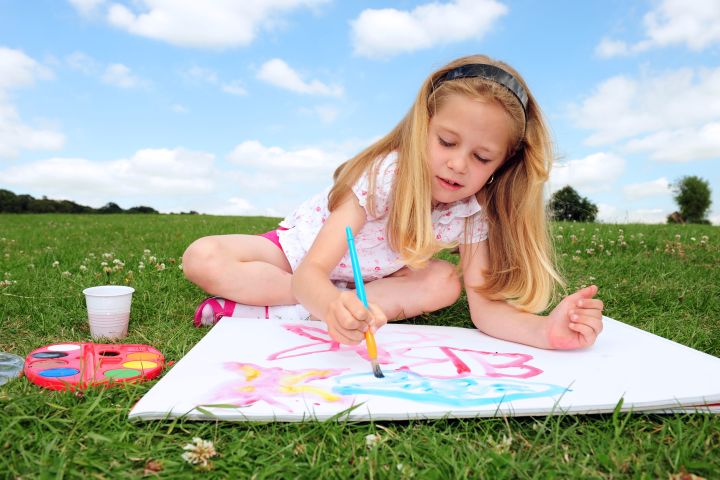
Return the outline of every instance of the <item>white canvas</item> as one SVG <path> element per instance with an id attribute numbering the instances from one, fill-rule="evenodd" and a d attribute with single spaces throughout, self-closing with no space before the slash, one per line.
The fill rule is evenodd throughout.
<path id="1" fill-rule="evenodd" d="M 507 415 L 590 414 L 614 411 L 621 398 L 623 411 L 681 411 L 695 405 L 720 404 L 720 359 L 605 317 L 605 329 L 591 349 L 571 351 L 549 351 L 495 339 L 473 329 L 402 324 L 384 326 L 376 336 L 384 379 L 373 377 L 364 346 L 343 346 L 331 341 L 322 322 L 296 322 L 224 318 L 135 405 L 128 416 L 132 419 L 160 419 L 182 416 L 192 419 L 251 421 L 300 421 L 312 419 L 390 420 Z"/>

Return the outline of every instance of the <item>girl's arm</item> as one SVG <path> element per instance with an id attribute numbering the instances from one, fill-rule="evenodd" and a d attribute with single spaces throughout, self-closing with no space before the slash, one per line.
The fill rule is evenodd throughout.
<path id="1" fill-rule="evenodd" d="M 471 318 L 475 326 L 484 333 L 502 339 L 546 349 L 573 349 L 591 346 L 602 329 L 602 313 L 603 305 L 601 300 L 592 298 L 597 292 L 597 287 L 593 285 L 580 290 L 564 298 L 548 316 L 541 316 L 521 311 L 505 301 L 487 299 L 475 291 L 473 286 L 477 287 L 484 283 L 482 271 L 489 267 L 489 252 L 486 240 L 475 244 L 460 246 L 461 263 Z"/>
<path id="2" fill-rule="evenodd" d="M 349 225 L 355 234 L 366 224 L 366 211 L 360 205 L 356 196 L 350 192 L 345 200 L 329 215 L 306 256 L 296 269 L 292 277 L 291 283 L 294 296 L 313 316 L 326 322 L 328 326 L 328 332 L 333 339 L 343 344 L 359 344 L 364 338 L 364 333 L 367 328 L 377 329 L 387 321 L 383 312 L 375 304 L 369 304 L 369 312 L 353 291 L 340 292 L 329 279 L 331 272 L 337 265 L 348 250 L 345 229 Z"/>

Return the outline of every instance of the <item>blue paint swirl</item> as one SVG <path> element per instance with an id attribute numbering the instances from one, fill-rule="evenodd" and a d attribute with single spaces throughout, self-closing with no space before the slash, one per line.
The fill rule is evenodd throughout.
<path id="1" fill-rule="evenodd" d="M 408 371 L 386 372 L 386 377 L 380 380 L 370 373 L 352 374 L 336 377 L 336 385 L 332 387 L 333 392 L 342 395 L 354 395 L 363 394 L 396 398 L 413 401 L 458 407 L 473 407 L 491 404 L 498 404 L 510 401 L 553 396 L 563 394 L 568 389 L 557 385 L 514 380 L 468 376 L 452 378 L 430 378 Z"/>

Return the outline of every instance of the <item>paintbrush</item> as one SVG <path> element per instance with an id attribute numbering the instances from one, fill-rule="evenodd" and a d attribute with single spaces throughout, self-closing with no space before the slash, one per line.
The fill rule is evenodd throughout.
<path id="1" fill-rule="evenodd" d="M 349 226 L 345 228 L 354 278 L 356 293 L 358 297 L 362 302 L 366 308 L 369 308 L 367 300 L 360 268 L 359 261 L 355 245 L 351 228 Z M 368 355 L 372 365 L 374 376 L 378 378 L 385 377 L 380 368 L 377 358 L 377 347 L 374 336 L 369 327 L 365 333 L 365 337 Z"/>

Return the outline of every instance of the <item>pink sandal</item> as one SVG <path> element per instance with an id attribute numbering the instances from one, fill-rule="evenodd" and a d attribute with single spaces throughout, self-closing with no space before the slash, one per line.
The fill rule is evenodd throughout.
<path id="1" fill-rule="evenodd" d="M 194 319 L 194 323 L 195 327 L 201 327 L 204 325 L 213 325 L 219 321 L 223 316 L 232 316 L 236 303 L 231 300 L 224 299 L 224 305 L 221 305 L 219 301 L 218 302 L 219 297 L 211 297 L 206 299 L 201 303 L 200 303 L 195 312 Z M 213 321 L 209 324 L 204 324 L 202 321 L 202 312 L 207 305 L 211 307 L 213 314 Z"/>

